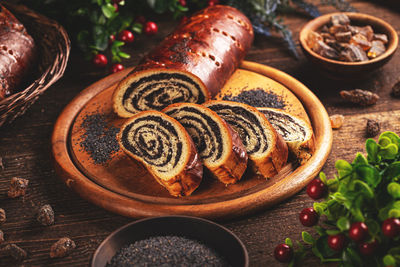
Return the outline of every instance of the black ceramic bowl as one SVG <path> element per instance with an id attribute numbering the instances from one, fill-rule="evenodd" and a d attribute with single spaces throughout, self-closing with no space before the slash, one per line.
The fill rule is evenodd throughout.
<path id="1" fill-rule="evenodd" d="M 104 267 L 121 247 L 128 245 L 134 242 L 156 236 L 164 236 L 168 235 L 181 236 L 202 242 L 205 245 L 213 249 L 221 256 L 233 267 L 249 267 L 248 253 L 244 245 L 234 233 L 222 226 L 211 221 L 195 217 L 183 216 L 165 216 L 163 217 L 157 217 L 139 220 L 121 227 L 109 235 L 100 245 L 95 252 L 92 261 L 92 267 Z"/>

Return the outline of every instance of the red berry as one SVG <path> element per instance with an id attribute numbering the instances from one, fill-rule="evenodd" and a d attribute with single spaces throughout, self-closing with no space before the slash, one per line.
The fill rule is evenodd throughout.
<path id="1" fill-rule="evenodd" d="M 277 245 L 274 251 L 274 255 L 276 259 L 277 260 L 281 262 L 288 262 L 292 259 L 293 255 L 293 253 L 292 248 L 285 244 L 280 244 L 278 245 Z"/>
<path id="2" fill-rule="evenodd" d="M 109 36 L 109 44 L 112 44 L 115 40 L 115 34 L 114 36 L 113 34 Z"/>
<path id="3" fill-rule="evenodd" d="M 310 197 L 316 200 L 321 198 L 326 194 L 327 190 L 327 186 L 319 179 L 313 179 L 308 185 L 306 191 L 309 196 Z"/>
<path id="4" fill-rule="evenodd" d="M 135 20 L 135 22 L 139 23 L 143 25 L 146 23 L 146 18 L 143 16 L 138 16 Z"/>
<path id="5" fill-rule="evenodd" d="M 218 4 L 219 2 L 219 0 L 209 0 L 208 2 L 208 6 L 213 6 Z"/>
<path id="6" fill-rule="evenodd" d="M 122 64 L 118 63 L 114 64 L 113 64 L 110 70 L 111 73 L 115 73 L 123 70 L 124 68 L 124 66 Z"/>
<path id="7" fill-rule="evenodd" d="M 115 12 L 118 12 L 119 10 L 119 5 L 116 3 L 114 3 L 113 6 L 115 8 Z"/>
<path id="8" fill-rule="evenodd" d="M 144 30 L 145 34 L 149 35 L 153 35 L 157 33 L 158 32 L 158 28 L 157 24 L 151 21 L 148 21 L 145 26 Z"/>
<path id="9" fill-rule="evenodd" d="M 393 238 L 399 235 L 400 233 L 400 220 L 397 218 L 389 218 L 385 220 L 382 225 L 382 231 L 384 235 L 390 238 Z"/>
<path id="10" fill-rule="evenodd" d="M 107 57 L 105 55 L 101 54 L 96 54 L 93 59 L 93 64 L 98 67 L 103 67 L 107 66 L 108 62 Z"/>
<path id="11" fill-rule="evenodd" d="M 134 36 L 132 32 L 128 30 L 124 30 L 120 32 L 118 38 L 119 40 L 124 42 L 127 43 L 132 43 L 134 40 Z"/>
<path id="12" fill-rule="evenodd" d="M 186 0 L 179 0 L 179 4 L 182 6 L 186 6 L 187 2 L 186 4 Z"/>
<path id="13" fill-rule="evenodd" d="M 377 240 L 375 238 L 372 242 L 368 243 L 363 243 L 359 244 L 359 251 L 364 255 L 372 255 L 375 251 L 377 248 L 379 244 Z"/>
<path id="14" fill-rule="evenodd" d="M 352 224 L 349 230 L 349 238 L 356 242 L 359 242 L 364 241 L 368 234 L 368 228 L 366 224 L 362 222 L 356 222 Z"/>
<path id="15" fill-rule="evenodd" d="M 299 215 L 300 222 L 305 226 L 310 227 L 316 225 L 318 221 L 319 217 L 316 211 L 311 207 L 303 209 Z"/>
<path id="16" fill-rule="evenodd" d="M 336 235 L 330 235 L 328 238 L 328 245 L 331 249 L 336 251 L 340 251 L 344 248 L 345 244 L 345 236 L 342 234 L 338 234 Z"/>
<path id="17" fill-rule="evenodd" d="M 186 23 L 188 21 L 188 17 L 187 16 L 183 16 L 180 21 L 179 23 L 182 24 Z"/>

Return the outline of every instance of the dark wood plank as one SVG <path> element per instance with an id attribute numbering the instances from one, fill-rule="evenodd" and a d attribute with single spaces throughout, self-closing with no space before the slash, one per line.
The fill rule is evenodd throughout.
<path id="1" fill-rule="evenodd" d="M 105 76 L 105 72 L 94 70 L 90 64 L 82 60 L 80 56 L 74 48 L 65 76 L 53 86 L 45 92 L 26 114 L 11 124 L 0 129 L 0 153 L 5 169 L 0 171 L 0 206 L 6 210 L 8 219 L 0 228 L 4 231 L 6 240 L 17 244 L 28 251 L 29 257 L 23 264 L 29 266 L 87 266 L 96 247 L 110 232 L 132 220 L 105 211 L 83 200 L 68 189 L 54 173 L 50 153 L 50 139 L 54 122 L 63 108 L 73 97 L 87 86 Z M 300 59 L 296 62 L 283 47 L 282 41 L 277 38 L 268 39 L 263 37 L 257 37 L 247 59 L 283 70 L 301 81 L 316 93 L 331 114 L 340 113 L 345 115 L 346 121 L 342 128 L 334 132 L 334 141 L 332 153 L 323 170 L 331 178 L 334 173 L 334 162 L 338 159 L 351 160 L 357 151 L 363 151 L 365 139 L 364 133 L 367 118 L 376 118 L 382 121 L 382 130 L 390 130 L 400 132 L 400 124 L 396 118 L 400 115 L 400 100 L 392 98 L 389 94 L 394 83 L 400 79 L 400 54 L 397 52 L 391 61 L 379 71 L 370 75 L 363 80 L 351 83 L 332 81 L 320 76 L 306 60 L 299 49 Z M 273 248 L 287 237 L 299 240 L 301 231 L 305 229 L 298 221 L 298 214 L 300 210 L 313 204 L 303 190 L 293 197 L 275 207 L 256 214 L 221 223 L 233 231 L 243 240 L 250 254 L 251 266 L 281 266 L 273 258 Z M 365 108 L 358 108 L 343 103 L 338 94 L 339 89 L 365 88 L 378 93 L 381 98 L 376 106 Z M 354 6 L 362 12 L 375 15 L 394 25 L 396 30 L 400 31 L 400 15 L 389 6 L 376 4 L 376 1 L 354 1 Z M 141 35 L 129 49 L 134 53 L 128 64 L 136 64 L 146 51 L 158 43 L 176 23 L 163 22 L 161 26 L 162 32 L 152 39 Z M 77 242 L 77 248 L 70 256 L 60 259 L 49 259 L 50 245 L 63 236 L 68 236 Z M 23 198 L 10 200 L 6 197 L 9 181 L 13 176 L 20 176 L 31 180 L 28 194 Z M 56 214 L 56 224 L 49 227 L 42 227 L 35 222 L 34 213 L 39 206 L 48 203 L 52 205 Z M 297 39 L 301 26 L 309 19 L 305 16 L 289 16 L 285 20 Z M 11 258 L 0 258 L 0 266 L 12 266 L 17 265 Z M 320 261 L 311 257 L 304 265 L 317 265 Z M 323 13 L 335 10 L 330 7 L 322 7 Z"/>

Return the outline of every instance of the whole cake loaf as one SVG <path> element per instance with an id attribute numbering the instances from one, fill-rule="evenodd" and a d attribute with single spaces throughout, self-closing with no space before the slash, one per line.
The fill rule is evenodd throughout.
<path id="1" fill-rule="evenodd" d="M 177 103 L 169 106 L 162 111 L 168 115 L 178 120 L 187 131 L 195 144 L 204 165 L 211 173 L 215 177 L 225 184 L 231 184 L 240 180 L 246 169 L 248 157 L 246 151 L 238 134 L 220 117 L 213 111 L 201 105 L 192 103 Z"/>
<path id="2" fill-rule="evenodd" d="M 0 100 L 10 95 L 15 92 L 18 86 L 23 80 L 30 68 L 35 58 L 35 44 L 33 39 L 27 32 L 24 26 L 17 20 L 13 14 L 2 5 L 0 5 Z"/>
<path id="3" fill-rule="evenodd" d="M 176 120 L 158 111 L 144 111 L 135 115 L 124 124 L 118 136 L 118 140 L 121 147 L 128 155 L 142 163 L 157 181 L 167 189 L 172 196 L 183 196 L 190 195 L 199 185 L 202 179 L 203 171 L 203 166 L 194 144 L 184 127 Z"/>
<path id="4" fill-rule="evenodd" d="M 217 5 L 206 8 L 195 14 L 168 36 L 138 64 L 139 65 L 120 82 L 113 95 L 113 106 L 116 113 L 122 117 L 129 117 L 138 112 L 145 110 L 160 110 L 171 104 L 180 102 L 203 103 L 215 96 L 242 61 L 253 40 L 254 34 L 251 24 L 247 17 L 236 9 L 228 6 Z"/>

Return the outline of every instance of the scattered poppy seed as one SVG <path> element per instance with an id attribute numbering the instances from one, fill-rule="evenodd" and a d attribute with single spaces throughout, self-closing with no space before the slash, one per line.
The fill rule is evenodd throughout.
<path id="1" fill-rule="evenodd" d="M 84 151 L 88 153 L 96 165 L 105 163 L 110 160 L 112 155 L 117 152 L 120 148 L 116 136 L 120 129 L 116 127 L 108 125 L 105 116 L 101 114 L 91 114 L 85 116 L 81 126 L 84 130 L 84 132 L 81 136 L 82 140 L 80 144 Z"/>
<path id="2" fill-rule="evenodd" d="M 107 267 L 147 266 L 199 266 L 230 266 L 226 261 L 217 254 L 214 250 L 195 240 L 176 236 L 157 236 L 135 242 L 120 249 L 113 257 Z"/>
<path id="3" fill-rule="evenodd" d="M 242 91 L 241 93 L 235 96 L 229 95 L 223 96 L 223 100 L 238 102 L 250 105 L 256 107 L 267 107 L 281 109 L 285 108 L 285 104 L 281 98 L 272 92 L 268 92 L 259 87 L 255 89 Z"/>

